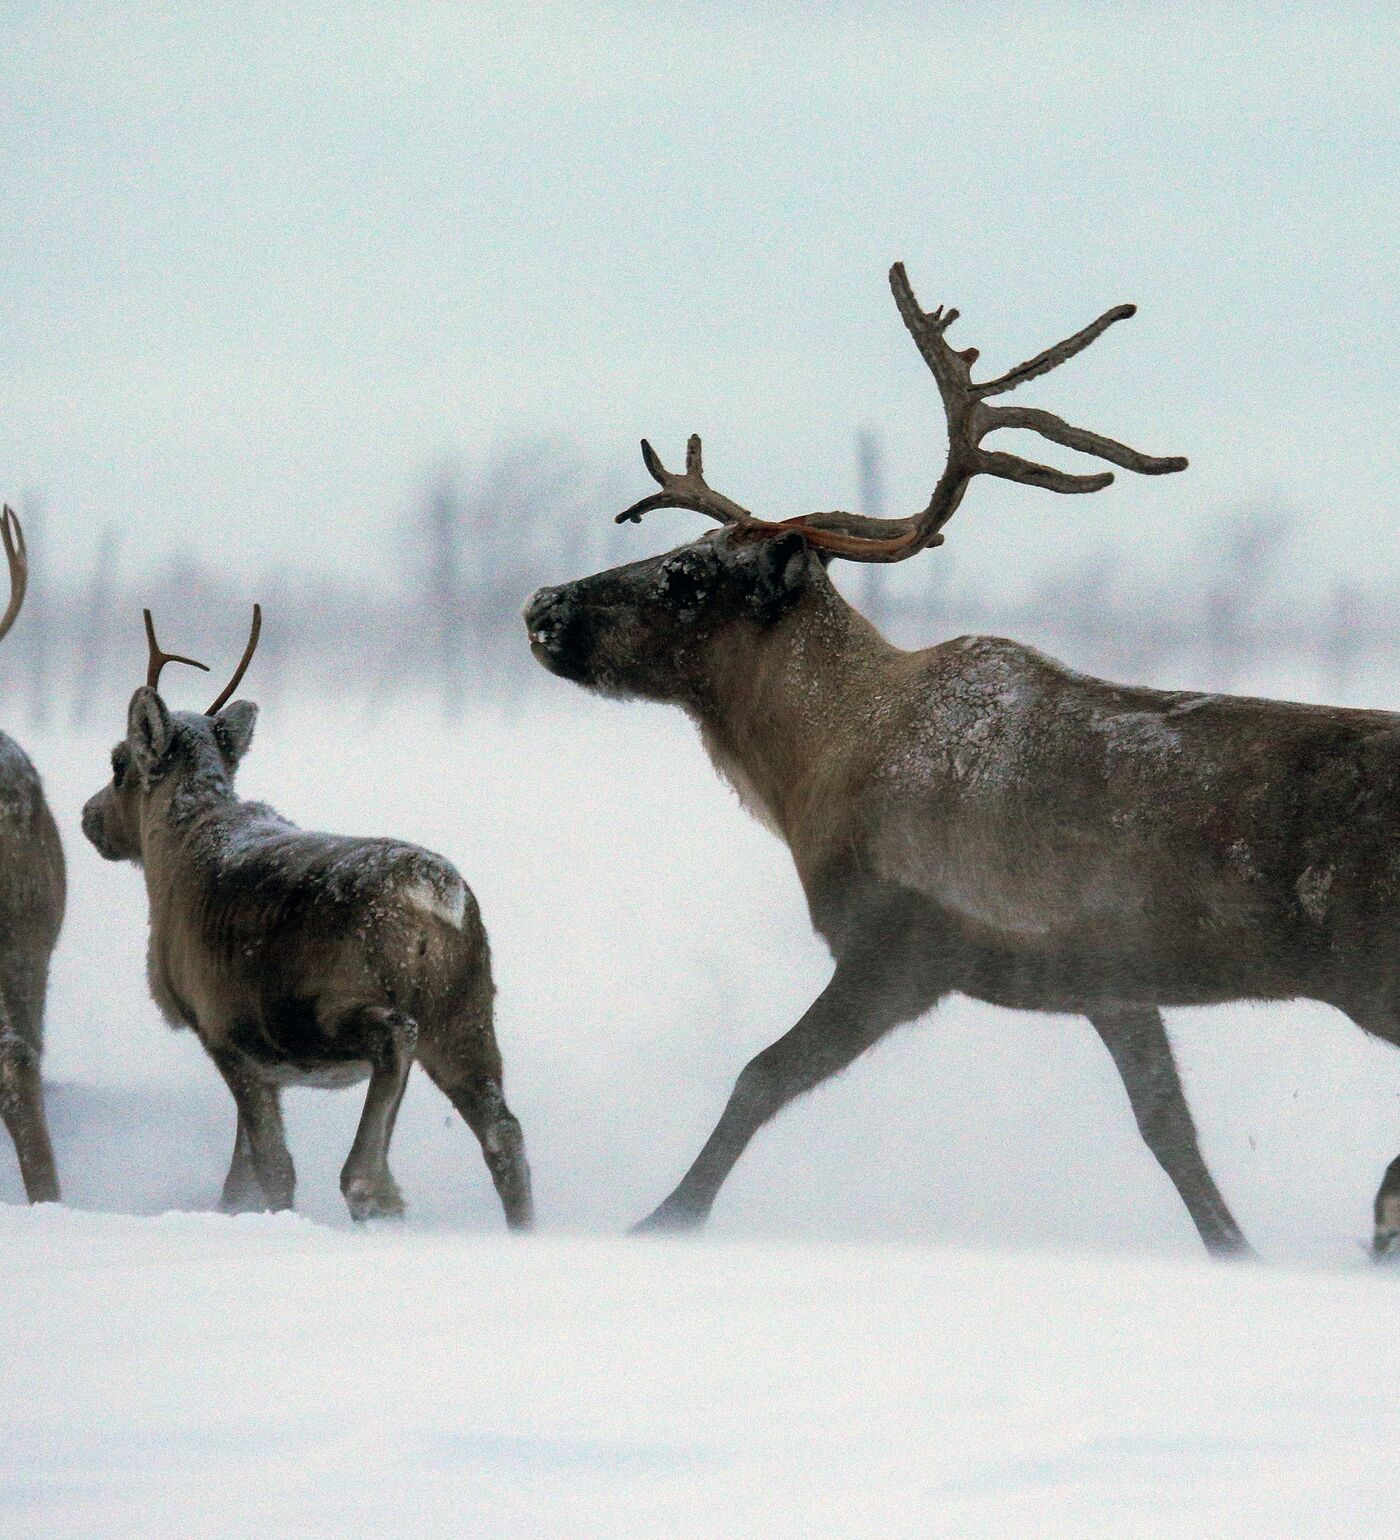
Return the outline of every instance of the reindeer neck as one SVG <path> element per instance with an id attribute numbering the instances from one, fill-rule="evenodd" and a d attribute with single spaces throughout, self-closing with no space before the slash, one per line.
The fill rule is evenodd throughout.
<path id="1" fill-rule="evenodd" d="M 713 760 L 753 812 L 796 848 L 812 804 L 871 750 L 894 661 L 903 655 L 826 582 L 812 590 L 778 623 L 762 633 L 731 631 L 711 644 L 704 691 L 691 709 Z"/>
<path id="2" fill-rule="evenodd" d="M 239 798 L 226 774 L 211 768 L 199 767 L 176 774 L 147 804 L 143 817 L 142 841 L 148 884 L 154 900 L 157 885 L 164 889 L 177 880 L 200 880 L 220 858 L 230 830 L 244 819 L 247 805 Z"/>

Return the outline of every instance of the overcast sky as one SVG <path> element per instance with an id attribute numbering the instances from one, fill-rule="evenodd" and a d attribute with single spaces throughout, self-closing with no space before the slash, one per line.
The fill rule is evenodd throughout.
<path id="1" fill-rule="evenodd" d="M 884 434 L 893 512 L 921 505 L 942 461 L 938 399 L 889 299 L 885 271 L 902 257 L 925 306 L 950 301 L 964 313 L 952 337 L 998 371 L 1127 299 L 1141 310 L 1065 369 L 1017 394 L 1152 452 L 1189 454 L 1192 470 L 1071 500 L 997 482 L 975 487 L 951 529 L 948 559 L 1030 576 L 1097 545 L 1114 560 L 1177 583 L 1223 508 L 1281 503 L 1307 516 L 1304 580 L 1347 564 L 1372 581 L 1400 572 L 1396 494 L 1396 31 L 1389 6 L 764 6 L 144 5 L 1 5 L 4 258 L 0 274 L 0 490 L 45 498 L 53 561 L 87 566 L 98 527 L 123 519 L 153 555 L 182 542 L 227 562 L 382 563 L 390 530 L 445 455 L 471 462 L 527 434 L 568 440 L 589 463 L 622 468 L 632 496 L 647 490 L 635 444 L 644 433 L 671 459 L 701 430 L 712 482 L 742 502 L 776 515 L 854 503 L 853 433 L 867 423 Z M 673 512 L 637 536 L 639 551 L 695 533 L 699 520 Z"/>

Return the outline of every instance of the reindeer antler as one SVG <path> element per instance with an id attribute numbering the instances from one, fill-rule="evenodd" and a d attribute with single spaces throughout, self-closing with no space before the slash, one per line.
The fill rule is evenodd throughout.
<path id="1" fill-rule="evenodd" d="M 691 435 L 687 442 L 686 470 L 683 474 L 668 472 L 647 440 L 640 441 L 645 467 L 663 490 L 639 501 L 617 515 L 615 522 L 639 522 L 645 513 L 665 507 L 683 508 L 707 514 L 722 523 L 745 525 L 766 522 L 756 519 L 750 512 L 708 486 L 703 477 L 702 448 L 700 435 Z"/>
<path id="2" fill-rule="evenodd" d="M 647 468 L 664 489 L 618 515 L 618 522 L 638 519 L 653 508 L 683 506 L 763 536 L 797 529 L 816 547 L 834 556 L 865 562 L 896 562 L 942 542 L 941 530 L 956 510 L 973 476 L 983 473 L 1061 493 L 1089 493 L 1112 483 L 1113 473 L 1072 474 L 1008 453 L 982 449 L 981 440 L 999 428 L 1028 428 L 1057 443 L 1142 474 L 1165 474 L 1186 468 L 1185 457 L 1153 457 L 1098 434 L 1072 426 L 1047 410 L 987 405 L 986 398 L 1004 393 L 1059 366 L 1095 341 L 1111 325 L 1136 313 L 1133 304 L 1117 305 L 1077 333 L 992 380 L 974 384 L 970 369 L 979 356 L 977 349 L 954 350 L 944 335 L 959 313 L 956 309 L 921 310 L 901 262 L 890 269 L 890 284 L 902 319 L 934 376 L 944 408 L 948 435 L 947 461 L 927 506 L 911 518 L 883 519 L 839 511 L 811 514 L 777 522 L 760 520 L 706 485 L 700 472 L 700 439 L 691 437 L 685 476 L 667 473 L 645 440 L 642 445 Z"/>
<path id="3" fill-rule="evenodd" d="M 148 688 L 158 690 L 160 675 L 165 665 L 173 662 L 185 664 L 207 672 L 209 666 L 190 657 L 162 652 L 157 642 L 152 613 L 149 609 L 144 609 L 143 613 L 148 643 L 148 667 L 146 683 Z"/>
<path id="4" fill-rule="evenodd" d="M 0 640 L 4 637 L 15 623 L 23 603 L 27 587 L 28 572 L 27 551 L 23 531 L 18 517 L 8 505 L 4 505 L 0 515 L 0 538 L 3 542 L 9 570 L 10 586 L 10 598 L 4 614 L 0 619 Z"/>
<path id="5" fill-rule="evenodd" d="M 151 610 L 145 609 L 143 613 L 148 641 L 149 654 L 147 684 L 148 688 L 157 689 L 163 667 L 170 662 L 182 663 L 209 672 L 208 665 L 188 657 L 163 652 L 158 646 Z M 243 654 L 232 677 L 224 689 L 206 711 L 204 715 L 212 717 L 227 703 L 246 673 L 259 640 L 262 620 L 260 604 L 253 605 L 253 618 L 249 638 Z"/>
<path id="6" fill-rule="evenodd" d="M 1059 366 L 1094 342 L 1111 325 L 1136 313 L 1135 305 L 1117 305 L 1077 333 L 992 380 L 975 385 L 969 372 L 978 355 L 976 348 L 958 352 L 948 345 L 943 335 L 958 313 L 955 309 L 924 312 L 917 303 L 902 263 L 894 264 L 889 278 L 899 312 L 936 380 L 944 406 L 949 438 L 949 459 L 927 507 L 915 519 L 910 539 L 912 550 L 922 549 L 954 513 L 971 478 L 980 472 L 1066 494 L 1096 492 L 1114 481 L 1111 472 L 1083 475 L 1067 473 L 1012 454 L 981 449 L 981 440 L 998 428 L 1029 428 L 1050 440 L 1144 474 L 1162 474 L 1186 468 L 1185 457 L 1150 457 L 1114 440 L 1073 426 L 1046 410 L 985 405 L 986 398 L 1004 393 Z"/>
<path id="7" fill-rule="evenodd" d="M 173 662 L 183 663 L 208 672 L 208 665 L 188 657 L 164 652 L 158 647 L 151 610 L 145 609 L 143 613 L 148 641 L 149 653 L 147 684 L 152 689 L 158 688 L 160 674 L 166 664 Z M 253 605 L 253 618 L 249 638 L 243 654 L 232 677 L 224 689 L 207 709 L 204 715 L 212 717 L 226 704 L 245 675 L 259 640 L 262 620 L 260 604 Z"/>
<path id="8" fill-rule="evenodd" d="M 253 607 L 253 617 L 249 638 L 242 656 L 233 676 L 205 714 L 212 717 L 227 703 L 242 680 L 251 661 L 259 640 L 262 621 L 260 604 L 255 603 Z"/>

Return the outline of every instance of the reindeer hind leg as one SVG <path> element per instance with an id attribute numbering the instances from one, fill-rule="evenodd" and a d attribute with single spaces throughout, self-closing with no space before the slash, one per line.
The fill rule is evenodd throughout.
<path id="1" fill-rule="evenodd" d="M 377 1006 L 360 1008 L 346 1016 L 341 1031 L 362 1034 L 371 1074 L 362 1115 L 351 1150 L 342 1169 L 340 1185 L 354 1220 L 401 1217 L 405 1204 L 388 1167 L 388 1150 L 415 1053 L 419 1027 L 412 1018 L 396 1010 Z"/>
<path id="2" fill-rule="evenodd" d="M 1194 1123 L 1186 1102 L 1161 1014 L 1154 1006 L 1099 1007 L 1087 1014 L 1112 1057 L 1121 1077 L 1142 1138 L 1176 1188 L 1208 1250 L 1217 1255 L 1249 1255 L 1251 1250 L 1219 1191 L 1201 1155 Z"/>
<path id="3" fill-rule="evenodd" d="M 465 1040 L 446 1044 L 424 1041 L 420 1055 L 424 1070 L 450 1100 L 477 1139 L 510 1228 L 524 1230 L 533 1227 L 534 1215 L 531 1175 L 520 1125 L 508 1106 L 503 1093 L 501 1061 L 488 1018 L 483 1033 L 480 1029 Z"/>
<path id="4" fill-rule="evenodd" d="M 224 1213 L 234 1214 L 266 1211 L 270 1205 L 268 1196 L 258 1176 L 247 1122 L 241 1113 L 238 1117 L 234 1151 L 222 1191 L 220 1207 Z"/>
<path id="5" fill-rule="evenodd" d="M 30 1203 L 60 1201 L 60 1192 L 56 1164 L 47 1124 L 40 1064 L 48 961 L 46 953 L 40 964 L 8 958 L 0 984 L 0 1113 L 14 1143 L 27 1198 Z"/>
<path id="6" fill-rule="evenodd" d="M 39 1053 L 31 1044 L 10 1028 L 7 1018 L 0 1022 L 0 1113 L 14 1143 L 27 1198 L 31 1203 L 60 1201 L 56 1164 L 45 1115 Z"/>
<path id="7" fill-rule="evenodd" d="M 1372 1254 L 1375 1261 L 1400 1262 L 1400 1156 L 1396 1156 L 1386 1169 L 1374 1200 Z M 1346 1003 L 1339 1006 L 1363 1031 L 1400 1047 L 1400 1002 L 1393 1006 L 1372 1000 L 1364 1004 Z"/>

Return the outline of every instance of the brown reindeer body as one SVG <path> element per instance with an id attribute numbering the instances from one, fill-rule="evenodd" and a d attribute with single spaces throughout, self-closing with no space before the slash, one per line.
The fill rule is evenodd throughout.
<path id="1" fill-rule="evenodd" d="M 913 654 L 889 647 L 816 571 L 801 605 L 749 647 L 768 656 L 755 664 L 748 689 L 718 689 L 699 725 L 715 764 L 755 812 L 790 844 L 818 928 L 839 924 L 844 894 L 863 885 L 887 885 L 929 902 L 952 946 L 978 963 L 955 987 L 1005 1004 L 1069 1010 L 1129 997 L 1161 1005 L 1202 1004 L 1237 998 L 1339 997 L 1400 922 L 1390 903 L 1400 876 L 1400 715 L 1115 685 L 1073 672 L 1031 648 L 995 637 L 965 637 Z M 860 683 L 829 663 L 811 638 L 846 630 L 846 660 L 864 653 Z M 837 698 L 854 703 L 837 719 L 810 704 Z"/>
<path id="2" fill-rule="evenodd" d="M 142 838 L 151 921 L 148 975 L 153 997 L 170 1023 L 194 1028 L 211 1051 L 229 1047 L 255 1060 L 268 1079 L 280 1084 L 355 1083 L 371 1074 L 363 1043 L 345 1027 L 365 1005 L 403 1012 L 419 1024 L 419 1052 L 434 1056 L 465 1014 L 474 1038 L 489 1030 L 492 992 L 489 949 L 474 896 L 448 862 L 418 847 L 386 840 L 344 838 L 301 831 L 267 807 L 230 798 L 182 825 L 168 807 L 149 819 Z"/>
<path id="3" fill-rule="evenodd" d="M 1003 1006 L 1087 1015 L 1115 1060 L 1144 1140 L 1174 1182 L 1207 1246 L 1222 1253 L 1248 1249 L 1202 1160 L 1161 1017 L 1161 1007 L 1306 996 L 1339 1006 L 1368 1031 L 1400 1043 L 1400 979 L 1393 959 L 1400 936 L 1400 715 L 1120 686 L 1075 673 L 1030 648 L 995 637 L 965 637 L 914 653 L 892 647 L 838 595 L 825 570 L 830 559 L 894 561 L 934 545 L 972 476 L 984 472 L 1066 493 L 1099 490 L 1111 476 L 1073 476 L 979 446 L 997 426 L 1032 428 L 1048 438 L 1147 474 L 1181 469 L 1036 411 L 986 406 L 985 400 L 1062 363 L 1132 308 L 1120 307 L 1064 343 L 985 385 L 969 380 L 975 351 L 953 352 L 942 337 L 956 312 L 922 312 L 898 265 L 890 275 L 901 313 L 938 382 L 949 422 L 949 463 L 926 510 L 904 521 L 833 512 L 767 525 L 705 484 L 698 439 L 691 439 L 685 473 L 671 474 L 645 445 L 648 468 L 663 490 L 618 516 L 624 520 L 667 505 L 701 510 L 729 527 L 667 554 L 538 593 L 525 609 L 533 651 L 551 671 L 605 693 L 679 704 L 696 722 L 717 768 L 790 847 L 815 923 L 837 964 L 830 984 L 793 1028 L 747 1065 L 715 1130 L 680 1184 L 646 1223 L 652 1227 L 699 1224 L 752 1135 L 788 1101 L 845 1067 L 888 1031 L 956 991 Z M 1400 1159 L 1376 1197 L 1376 1253 L 1400 1243 Z"/>
<path id="4" fill-rule="evenodd" d="M 46 1120 L 40 1069 L 49 964 L 62 925 L 66 898 L 65 864 L 61 843 L 38 773 L 22 749 L 8 736 L 0 732 L 0 1114 L 14 1143 L 26 1194 L 30 1202 L 57 1201 L 61 1194 Z M 0 511 L 0 531 L 9 567 L 12 597 L 0 623 L 0 638 L 8 632 L 20 612 L 27 582 L 27 560 L 22 529 L 11 508 Z"/>
<path id="5" fill-rule="evenodd" d="M 128 736 L 113 752 L 113 781 L 84 808 L 83 830 L 102 856 L 136 862 L 145 873 L 150 912 L 149 979 L 153 996 L 169 1022 L 194 1029 L 235 1097 L 239 1126 L 223 1201 L 227 1209 L 291 1207 L 295 1176 L 283 1135 L 278 1092 L 285 1085 L 345 1086 L 369 1077 L 364 1113 L 340 1183 L 356 1219 L 400 1213 L 403 1204 L 386 1162 L 389 1143 L 411 1065 L 416 1059 L 452 1101 L 478 1138 L 510 1224 L 523 1227 L 532 1221 L 530 1181 L 520 1130 L 502 1094 L 502 1065 L 493 1030 L 490 953 L 475 898 L 447 860 L 408 843 L 303 832 L 268 807 L 239 799 L 232 778 L 251 738 L 256 708 L 242 701 L 211 714 L 169 713 L 152 685 L 132 697 Z"/>

